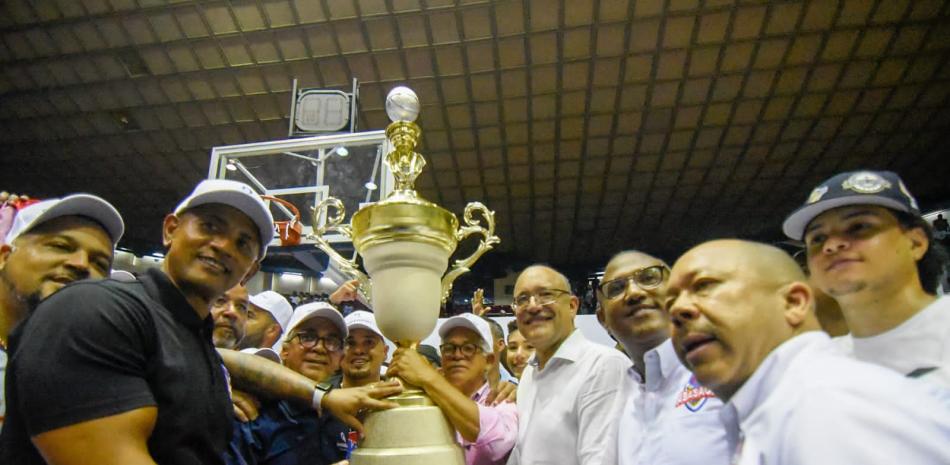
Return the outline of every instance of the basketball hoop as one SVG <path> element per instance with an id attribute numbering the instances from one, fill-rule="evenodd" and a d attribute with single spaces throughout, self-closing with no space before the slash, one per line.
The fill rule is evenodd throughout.
<path id="1" fill-rule="evenodd" d="M 301 216 L 299 210 L 290 202 L 273 196 L 261 195 L 262 199 L 276 202 L 288 208 L 294 215 L 293 219 L 287 220 L 274 221 L 275 227 L 281 242 L 281 246 L 293 246 L 300 245 L 303 228 L 301 221 Z"/>

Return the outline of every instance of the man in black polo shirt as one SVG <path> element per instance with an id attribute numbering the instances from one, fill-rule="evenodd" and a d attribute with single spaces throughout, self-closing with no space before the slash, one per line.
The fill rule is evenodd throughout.
<path id="1" fill-rule="evenodd" d="M 212 325 L 208 306 L 213 299 L 254 273 L 271 237 L 272 218 L 267 208 L 249 186 L 231 181 L 204 181 L 163 222 L 163 242 L 168 251 L 161 270 L 153 269 L 132 284 L 109 281 L 75 283 L 48 298 L 11 337 L 11 356 L 7 386 L 9 405 L 7 423 L 0 438 L 0 462 L 7 463 L 139 463 L 205 464 L 219 462 L 230 428 L 231 408 L 224 368 L 210 341 Z"/>
<path id="2" fill-rule="evenodd" d="M 254 274 L 272 236 L 272 216 L 251 187 L 233 181 L 205 180 L 163 221 L 163 242 L 168 252 L 160 270 L 154 268 L 134 282 L 86 281 L 67 286 L 42 303 L 11 336 L 7 391 L 9 404 L 7 422 L 0 437 L 0 464 L 127 464 L 150 463 L 175 464 L 219 464 L 229 438 L 232 409 L 224 367 L 211 342 L 212 322 L 208 306 L 218 295 Z M 345 402 L 354 409 L 373 404 L 342 393 L 332 403 Z M 329 396 L 315 395 L 315 400 L 334 410 Z M 375 396 L 392 394 L 392 390 L 381 390 Z"/>
<path id="3" fill-rule="evenodd" d="M 114 256 L 114 248 L 124 232 L 124 223 L 118 211 L 104 199 L 88 194 L 74 194 L 60 198 L 48 199 L 20 208 L 4 239 L 0 239 L 0 426 L 5 414 L 5 403 L 2 387 L 7 364 L 6 342 L 13 328 L 30 314 L 41 301 L 71 282 L 83 279 L 102 279 L 108 277 Z"/>

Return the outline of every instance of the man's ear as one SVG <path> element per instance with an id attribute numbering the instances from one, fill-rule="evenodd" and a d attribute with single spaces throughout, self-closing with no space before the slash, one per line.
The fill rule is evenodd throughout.
<path id="1" fill-rule="evenodd" d="M 607 326 L 603 306 L 599 301 L 595 312 L 598 321 L 603 328 L 607 329 Z"/>
<path id="2" fill-rule="evenodd" d="M 267 340 L 269 339 L 274 341 L 279 340 L 282 332 L 282 329 L 279 323 L 274 323 L 267 328 L 264 339 Z"/>
<path id="3" fill-rule="evenodd" d="M 814 296 L 813 292 L 809 286 L 802 282 L 793 282 L 783 288 L 784 306 L 784 316 L 787 323 L 794 328 L 797 328 L 805 322 L 810 314 L 814 314 Z"/>
<path id="4" fill-rule="evenodd" d="M 255 261 L 242 279 L 240 283 L 242 286 L 246 286 L 250 279 L 259 271 L 261 264 L 259 261 Z"/>
<path id="5" fill-rule="evenodd" d="M 175 231 L 177 230 L 181 223 L 180 218 L 173 214 L 169 214 L 164 218 L 162 231 L 163 235 L 163 245 L 166 249 L 170 248 L 172 241 L 172 237 Z"/>
<path id="6" fill-rule="evenodd" d="M 496 341 L 495 340 L 493 349 L 496 351 L 504 350 L 506 347 L 506 343 L 504 339 L 500 339 Z"/>
<path id="7" fill-rule="evenodd" d="M 4 268 L 9 256 L 13 250 L 12 246 L 8 244 L 2 244 L 0 247 L 0 271 Z"/>
<path id="8" fill-rule="evenodd" d="M 916 261 L 921 260 L 928 250 L 930 245 L 926 233 L 923 228 L 915 227 L 904 232 L 911 241 L 911 251 Z"/>
<path id="9" fill-rule="evenodd" d="M 579 299 L 576 295 L 571 295 L 570 306 L 572 314 L 572 318 L 576 317 L 579 307 Z"/>

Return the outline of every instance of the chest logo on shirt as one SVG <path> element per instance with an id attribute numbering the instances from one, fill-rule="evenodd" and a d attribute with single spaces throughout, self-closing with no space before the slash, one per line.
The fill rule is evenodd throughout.
<path id="1" fill-rule="evenodd" d="M 691 412 L 697 412 L 704 406 L 709 398 L 715 397 L 714 393 L 700 384 L 694 374 L 688 381 L 688 382 L 677 398 L 675 406 L 677 408 L 684 406 Z"/>

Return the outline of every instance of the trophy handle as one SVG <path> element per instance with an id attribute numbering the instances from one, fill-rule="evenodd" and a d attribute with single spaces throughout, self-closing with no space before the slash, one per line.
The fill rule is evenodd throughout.
<path id="1" fill-rule="evenodd" d="M 449 271 L 442 279 L 442 303 L 448 299 L 454 280 L 470 270 L 470 266 L 486 252 L 492 249 L 494 245 L 499 243 L 500 239 L 494 235 L 495 226 L 494 213 L 479 202 L 469 202 L 465 208 L 463 217 L 465 225 L 460 227 L 455 233 L 458 243 L 472 234 L 482 234 L 482 239 L 474 252 L 469 256 L 463 259 L 456 260 Z M 477 212 L 485 219 L 486 226 L 481 226 L 481 221 L 472 215 Z"/>
<path id="2" fill-rule="evenodd" d="M 372 295 L 371 282 L 368 276 L 360 271 L 355 261 L 345 258 L 336 251 L 324 237 L 327 232 L 337 232 L 352 241 L 352 230 L 349 224 L 342 224 L 345 214 L 344 204 L 338 199 L 331 196 L 322 201 L 313 208 L 312 223 L 314 227 L 314 232 L 310 237 L 315 241 L 318 248 L 327 253 L 330 259 L 337 263 L 342 273 L 359 281 L 359 294 L 367 303 L 371 303 L 370 296 Z M 321 226 L 319 220 L 324 212 L 328 216 L 325 224 Z M 331 208 L 335 214 L 331 216 Z"/>

